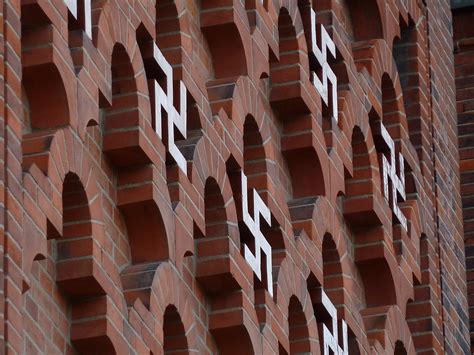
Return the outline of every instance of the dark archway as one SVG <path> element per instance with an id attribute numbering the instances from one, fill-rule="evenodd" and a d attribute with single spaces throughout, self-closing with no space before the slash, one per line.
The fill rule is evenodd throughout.
<path id="1" fill-rule="evenodd" d="M 326 293 L 336 307 L 344 305 L 344 277 L 339 253 L 333 238 L 330 234 L 326 233 L 323 240 L 322 250 L 324 283 L 324 289 Z"/>
<path id="2" fill-rule="evenodd" d="M 356 42 L 369 40 L 373 39 L 384 38 L 383 33 L 383 24 L 381 14 L 381 9 L 379 8 L 377 0 L 346 0 L 352 24 L 353 36 L 353 41 Z"/>
<path id="3" fill-rule="evenodd" d="M 169 305 L 165 311 L 163 323 L 163 331 L 164 335 L 163 350 L 165 355 L 189 354 L 188 344 L 186 336 L 186 332 L 180 316 L 175 306 Z"/>
<path id="4" fill-rule="evenodd" d="M 169 250 L 168 239 L 162 215 L 156 203 L 150 197 L 141 201 L 121 204 L 119 208 L 126 227 L 126 233 L 123 250 L 126 254 L 126 265 L 120 272 L 123 291 L 128 306 L 131 307 L 138 298 L 146 307 L 150 307 L 151 288 L 156 270 L 160 264 L 167 261 L 169 257 Z"/>
<path id="5" fill-rule="evenodd" d="M 94 273 L 95 264 L 94 257 L 95 242 L 93 235 L 92 221 L 89 206 L 89 202 L 83 184 L 77 175 L 71 172 L 66 175 L 63 185 L 62 197 L 63 213 L 63 236 L 52 241 L 56 256 L 56 281 L 67 300 L 69 308 L 70 340 L 78 354 L 114 354 L 115 350 L 106 330 L 99 329 L 95 332 L 89 331 L 96 328 L 98 323 L 105 321 L 107 313 L 107 302 L 105 292 Z"/>
<path id="6" fill-rule="evenodd" d="M 299 300 L 294 296 L 290 298 L 288 319 L 289 327 L 290 355 L 305 354 L 309 354 L 311 351 L 310 339 L 309 334 L 308 323 L 302 306 Z"/>
<path id="7" fill-rule="evenodd" d="M 421 34 L 423 30 L 424 21 L 417 25 L 409 18 L 408 24 L 405 24 L 401 18 L 401 36 L 395 38 L 393 44 L 393 56 L 397 69 L 403 95 L 404 108 L 408 125 L 408 132 L 411 142 L 418 152 L 420 160 L 423 156 L 421 150 L 423 143 L 422 137 L 427 133 L 428 128 L 423 126 L 423 115 L 422 104 L 428 100 L 423 93 L 426 91 L 427 81 L 426 75 L 424 77 L 422 68 L 427 64 L 423 62 L 423 42 L 421 38 Z"/>
<path id="8" fill-rule="evenodd" d="M 394 354 L 395 355 L 407 355 L 407 351 L 404 345 L 401 341 L 397 341 L 395 345 Z"/>
<path id="9" fill-rule="evenodd" d="M 369 155 L 369 148 L 367 144 L 366 139 L 360 128 L 354 127 L 351 139 L 352 157 L 352 177 L 346 172 L 345 185 L 345 194 L 343 204 L 344 215 L 354 229 L 380 225 L 381 221 L 375 210 L 375 191 L 376 187 L 374 181 L 375 176 L 378 172 L 378 168 Z"/>

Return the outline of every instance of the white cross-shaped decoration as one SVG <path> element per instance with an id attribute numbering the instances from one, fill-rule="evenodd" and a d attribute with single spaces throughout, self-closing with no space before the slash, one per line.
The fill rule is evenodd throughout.
<path id="1" fill-rule="evenodd" d="M 187 135 L 187 100 L 186 96 L 187 90 L 183 82 L 180 80 L 180 112 L 178 112 L 174 106 L 173 89 L 173 73 L 172 68 L 156 44 L 154 44 L 153 51 L 154 60 L 165 74 L 166 78 L 166 94 L 155 79 L 154 83 L 155 125 L 155 130 L 160 139 L 162 138 L 162 108 L 167 112 L 167 119 L 168 149 L 171 155 L 174 159 L 181 170 L 187 175 L 187 163 L 185 158 L 175 143 L 174 134 L 174 127 L 176 127 L 185 139 Z"/>
<path id="2" fill-rule="evenodd" d="M 390 160 L 387 159 L 385 155 L 382 155 L 382 170 L 384 193 L 385 199 L 389 204 L 391 198 L 392 208 L 393 212 L 405 230 L 407 230 L 407 220 L 405 216 L 398 206 L 398 193 L 404 201 L 406 199 L 404 165 L 404 157 L 400 152 L 398 156 L 399 160 L 399 176 L 397 175 L 395 143 L 383 124 L 381 124 L 381 136 L 389 148 L 389 152 Z M 392 189 L 390 195 L 389 185 L 390 181 Z"/>
<path id="3" fill-rule="evenodd" d="M 255 189 L 252 189 L 253 195 L 253 219 L 249 213 L 248 208 L 247 177 L 242 170 L 241 176 L 242 192 L 242 213 L 244 222 L 250 231 L 255 240 L 255 256 L 246 244 L 244 247 L 244 255 L 245 259 L 256 275 L 259 280 L 262 280 L 261 269 L 261 251 L 266 255 L 267 289 L 271 296 L 273 296 L 272 256 L 272 248 L 261 231 L 260 226 L 260 215 L 271 227 L 271 215 L 270 211 Z"/>
<path id="4" fill-rule="evenodd" d="M 84 4 L 84 25 L 85 29 L 84 29 L 87 35 L 91 40 L 92 38 L 92 34 L 91 11 L 91 0 L 81 0 Z M 64 0 L 66 5 L 68 9 L 76 20 L 78 19 L 78 5 L 77 0 Z"/>
<path id="5" fill-rule="evenodd" d="M 324 323 L 323 325 L 324 355 L 329 355 L 329 350 L 331 350 L 333 355 L 348 355 L 348 340 L 347 323 L 343 319 L 342 323 L 343 348 L 342 349 L 339 344 L 338 333 L 338 328 L 337 311 L 335 307 L 323 289 L 322 294 L 322 303 L 326 310 L 329 314 L 331 318 L 332 326 L 332 333 Z"/>
<path id="6" fill-rule="evenodd" d="M 338 123 L 338 107 L 337 84 L 337 78 L 330 66 L 327 60 L 328 55 L 327 54 L 328 50 L 335 59 L 336 55 L 336 46 L 323 25 L 320 26 L 321 30 L 321 48 L 318 47 L 316 37 L 316 12 L 311 8 L 310 11 L 311 23 L 310 38 L 311 36 L 309 54 L 314 58 L 315 58 L 321 67 L 322 71 L 322 79 L 319 79 L 315 72 L 312 72 L 312 78 L 313 84 L 320 95 L 325 104 L 329 106 L 328 80 L 331 84 L 332 90 L 332 118 Z"/>

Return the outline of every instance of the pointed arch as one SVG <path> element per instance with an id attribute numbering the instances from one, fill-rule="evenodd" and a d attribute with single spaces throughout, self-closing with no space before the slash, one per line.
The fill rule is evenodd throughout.
<path id="1" fill-rule="evenodd" d="M 42 287 L 42 292 L 61 298 L 56 300 L 61 307 L 59 315 L 65 322 L 55 323 L 54 327 L 67 324 L 68 329 L 54 329 L 70 335 L 66 349 L 74 348 L 77 353 L 90 353 L 91 348 L 100 352 L 113 353 L 122 340 L 121 335 L 111 331 L 108 315 L 110 311 L 107 291 L 110 285 L 103 269 L 96 259 L 98 246 L 102 239 L 100 208 L 100 196 L 95 185 L 96 181 L 89 168 L 87 158 L 83 156 L 73 136 L 62 130 L 56 134 L 52 144 L 49 175 L 51 186 L 49 199 L 60 198 L 58 209 L 62 214 L 62 229 L 47 227 L 48 251 L 44 253 L 47 258 L 49 275 L 38 285 L 33 281 L 32 288 Z M 49 308 L 44 304 L 45 319 L 50 319 Z M 27 292 L 26 297 L 33 296 L 42 294 Z M 58 159 L 58 145 L 63 158 Z M 43 283 L 48 278 L 51 283 Z M 61 352 L 67 351 L 60 348 Z"/>

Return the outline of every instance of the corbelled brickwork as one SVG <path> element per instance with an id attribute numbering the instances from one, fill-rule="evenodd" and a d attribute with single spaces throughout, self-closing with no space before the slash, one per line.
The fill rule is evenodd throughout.
<path id="1" fill-rule="evenodd" d="M 0 336 L 7 353 L 46 354 L 290 354 L 323 352 L 328 329 L 334 333 L 323 295 L 336 307 L 338 320 L 348 323 L 348 354 L 468 354 L 470 350 L 459 167 L 451 12 L 448 0 L 134 0 L 91 0 L 90 34 L 86 15 L 88 1 L 79 1 L 76 18 L 64 0 L 1 1 L 1 114 L 0 198 L 2 306 Z M 260 279 L 246 255 L 258 252 L 258 240 L 245 213 L 264 212 L 266 206 L 271 214 L 253 219 L 271 249 L 270 255 L 262 254 Z M 329 83 L 327 99 L 314 84 L 332 71 L 337 79 L 337 113 Z M 462 53 L 456 55 L 458 88 L 472 84 L 464 69 Z M 335 44 L 333 56 L 329 40 L 319 56 L 322 24 Z M 458 90 L 458 112 L 470 111 L 462 90 Z M 471 169 L 469 151 L 461 152 L 463 174 Z M 249 193 L 242 192 L 242 175 L 246 175 Z M 268 287 L 267 265 L 271 265 L 273 281 Z M 461 149 L 471 143 L 460 139 Z M 320 66 L 326 54 L 328 67 Z M 338 346 L 345 348 L 341 333 Z"/>

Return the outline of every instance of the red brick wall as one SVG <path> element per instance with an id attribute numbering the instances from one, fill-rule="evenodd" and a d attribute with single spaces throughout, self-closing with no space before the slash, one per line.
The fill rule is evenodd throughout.
<path id="1" fill-rule="evenodd" d="M 474 8 L 464 8 L 453 12 L 454 47 L 455 53 L 455 72 L 457 99 L 458 127 L 459 141 L 459 152 L 461 176 L 461 189 L 463 210 L 464 234 L 466 260 L 467 282 L 467 291 L 469 306 L 469 311 L 471 342 L 471 350 L 474 333 L 473 323 L 474 321 L 474 293 L 473 282 L 474 258 L 472 201 L 473 195 L 472 185 L 473 181 L 473 147 L 474 145 L 472 140 L 473 134 L 472 130 L 474 113 L 474 28 L 471 24 L 474 19 Z"/>
<path id="2" fill-rule="evenodd" d="M 331 122 L 331 109 L 325 106 L 310 79 L 315 64 L 308 56 L 309 0 L 245 1 L 92 1 L 92 40 L 87 37 L 79 21 L 73 19 L 62 0 L 3 2 L 3 123 L 2 213 L 4 265 L 4 326 L 1 330 L 7 353 L 122 353 L 269 354 L 318 353 L 323 343 L 322 326 L 330 321 L 321 304 L 322 287 L 337 308 L 338 316 L 349 324 L 349 353 L 468 353 L 467 306 L 458 166 L 451 23 L 448 1 L 383 0 L 327 0 L 314 2 L 318 24 L 324 24 L 336 44 L 337 56 L 329 61 L 338 78 L 339 123 Z M 163 74 L 150 59 L 153 40 L 173 67 L 176 102 L 181 79 L 187 88 L 187 137 L 176 136 L 178 146 L 187 161 L 187 175 L 180 170 L 167 148 L 167 133 L 162 141 L 155 132 L 152 79 L 164 82 Z M 266 280 L 258 281 L 243 256 L 243 246 L 253 241 L 241 217 L 240 173 L 242 169 L 272 213 L 272 225 L 261 227 L 272 248 L 273 296 L 266 290 Z M 381 162 L 388 149 L 380 139 L 382 123 L 395 142 L 396 151 L 405 157 L 406 199 L 398 204 L 408 222 L 405 232 L 383 194 Z"/>
<path id="3" fill-rule="evenodd" d="M 429 6 L 430 55 L 431 73 L 433 130 L 434 144 L 434 161 L 436 188 L 436 220 L 440 252 L 441 284 L 442 294 L 445 349 L 448 353 L 469 353 L 468 326 L 468 319 L 465 279 L 465 266 L 464 245 L 462 235 L 462 208 L 457 187 L 460 183 L 458 160 L 457 123 L 455 110 L 456 104 L 454 93 L 455 84 L 453 68 L 452 26 L 451 14 L 448 3 L 433 2 L 437 6 Z"/>

